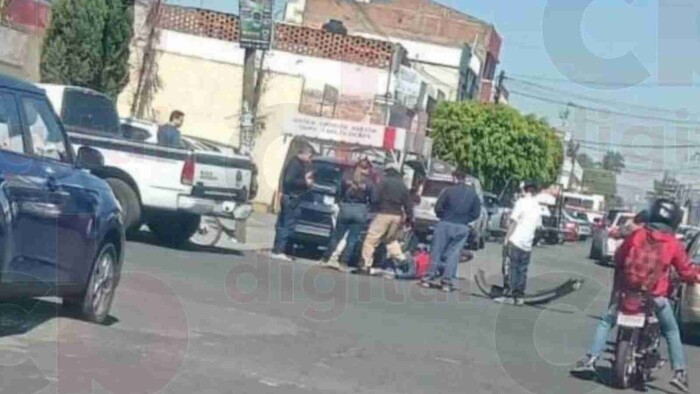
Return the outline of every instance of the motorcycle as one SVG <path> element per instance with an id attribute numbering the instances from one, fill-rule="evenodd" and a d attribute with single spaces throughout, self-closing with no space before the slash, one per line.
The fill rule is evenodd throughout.
<path id="1" fill-rule="evenodd" d="M 652 373 L 662 368 L 665 362 L 660 355 L 661 333 L 660 325 L 655 313 L 656 306 L 652 297 L 646 293 L 624 292 L 619 295 L 617 322 L 618 327 L 614 363 L 614 380 L 617 387 L 621 389 L 626 389 L 634 385 L 642 386 L 652 380 Z"/>

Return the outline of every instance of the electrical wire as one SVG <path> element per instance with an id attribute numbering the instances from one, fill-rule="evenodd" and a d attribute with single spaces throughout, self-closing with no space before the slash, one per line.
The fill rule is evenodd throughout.
<path id="1" fill-rule="evenodd" d="M 606 87 L 619 87 L 624 88 L 641 87 L 645 86 L 650 87 L 675 88 L 700 87 L 700 83 L 693 83 L 678 85 L 680 84 L 666 84 L 655 82 L 643 82 L 635 84 L 631 84 L 628 82 L 602 81 L 570 79 L 562 78 L 556 78 L 543 76 L 522 74 L 511 74 L 512 76 L 525 79 L 551 82 L 556 83 L 567 83 L 581 85 L 586 85 Z"/>
<path id="2" fill-rule="evenodd" d="M 574 103 L 570 101 L 560 100 L 544 97 L 515 90 L 509 89 L 510 93 L 535 100 L 554 104 L 565 105 L 584 110 L 606 114 L 616 115 L 631 118 L 656 121 L 681 125 L 685 125 L 700 126 L 700 122 L 696 121 L 689 121 L 653 116 L 628 113 L 586 106 Z"/>
<path id="3" fill-rule="evenodd" d="M 644 111 L 652 111 L 674 115 L 678 116 L 682 112 L 675 110 L 665 108 L 633 104 L 597 98 L 581 94 L 571 92 L 528 81 L 523 80 L 511 77 L 505 77 L 509 81 L 524 85 L 538 89 L 565 95 L 568 97 L 574 97 L 598 104 L 609 105 L 621 108 L 637 108 Z M 700 114 L 686 114 L 689 115 L 700 116 Z"/>
<path id="4" fill-rule="evenodd" d="M 602 146 L 614 147 L 621 148 L 630 148 L 649 149 L 656 150 L 677 149 L 700 148 L 700 144 L 681 144 L 677 145 L 639 144 L 628 144 L 607 142 L 593 141 L 587 140 L 575 139 L 575 141 L 583 145 Z"/>

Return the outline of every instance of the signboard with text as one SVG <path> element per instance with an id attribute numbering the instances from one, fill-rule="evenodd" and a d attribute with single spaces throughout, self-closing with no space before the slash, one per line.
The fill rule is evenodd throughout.
<path id="1" fill-rule="evenodd" d="M 273 0 L 239 0 L 240 30 L 240 46 L 243 48 L 251 48 L 267 50 L 270 46 L 273 26 Z"/>
<path id="2" fill-rule="evenodd" d="M 290 135 L 330 141 L 335 141 L 345 143 L 379 148 L 383 147 L 384 139 L 385 126 L 326 118 L 303 115 L 300 114 L 290 117 L 283 127 L 283 133 Z"/>
<path id="3" fill-rule="evenodd" d="M 298 137 L 303 137 L 313 140 L 319 140 L 341 144 L 354 145 L 390 150 L 408 151 L 424 155 L 429 157 L 432 150 L 432 140 L 422 135 L 407 132 L 404 128 L 371 124 L 298 114 L 289 118 L 283 125 L 283 134 Z"/>

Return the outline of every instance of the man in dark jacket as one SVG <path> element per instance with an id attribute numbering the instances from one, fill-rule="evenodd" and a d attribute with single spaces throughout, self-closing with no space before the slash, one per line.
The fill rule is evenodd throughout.
<path id="1" fill-rule="evenodd" d="M 435 207 L 435 213 L 440 219 L 439 223 L 435 226 L 431 251 L 431 264 L 430 268 L 422 280 L 422 285 L 430 288 L 430 282 L 436 280 L 439 274 L 439 268 L 443 267 L 441 282 L 443 291 L 453 291 L 453 281 L 456 276 L 459 260 L 464 246 L 470 235 L 470 229 L 469 224 L 479 218 L 481 211 L 481 203 L 474 187 L 465 183 L 466 175 L 465 171 L 458 169 L 453 174 L 456 184 L 444 190 L 440 195 Z"/>
<path id="2" fill-rule="evenodd" d="M 291 159 L 283 171 L 282 194 L 281 209 L 276 224 L 276 234 L 271 257 L 283 260 L 291 260 L 285 253 L 289 236 L 294 230 L 295 225 L 299 215 L 298 210 L 299 210 L 300 196 L 310 190 L 314 183 L 314 178 L 310 166 L 311 160 L 313 156 L 313 149 L 308 145 L 304 145 L 301 149 L 298 155 Z"/>
<path id="3" fill-rule="evenodd" d="M 372 204 L 376 215 L 369 226 L 362 249 L 362 261 L 360 267 L 360 274 L 373 274 L 373 259 L 376 248 L 383 242 L 387 245 L 387 251 L 391 258 L 403 260 L 404 256 L 397 242 L 402 230 L 404 222 L 413 223 L 413 208 L 408 189 L 404 183 L 399 166 L 395 164 L 391 164 L 386 167 L 384 179 L 372 191 Z"/>

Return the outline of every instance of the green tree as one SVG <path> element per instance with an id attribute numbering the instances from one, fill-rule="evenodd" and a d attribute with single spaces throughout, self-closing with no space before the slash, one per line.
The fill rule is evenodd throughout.
<path id="1" fill-rule="evenodd" d="M 599 164 L 592 158 L 587 154 L 585 153 L 581 153 L 577 155 L 577 160 L 579 164 L 583 169 L 590 168 L 594 168 L 598 166 Z"/>
<path id="2" fill-rule="evenodd" d="M 129 68 L 129 46 L 132 35 L 133 13 L 133 0 L 58 0 L 53 3 L 51 23 L 47 31 L 41 58 L 41 79 L 45 82 L 88 87 L 102 92 L 115 99 L 128 82 Z"/>
<path id="3" fill-rule="evenodd" d="M 606 170 L 615 172 L 617 174 L 621 173 L 625 168 L 625 161 L 624 157 L 620 152 L 616 151 L 608 151 L 604 156 L 602 162 L 602 167 Z"/>
<path id="4" fill-rule="evenodd" d="M 439 158 L 468 167 L 475 176 L 479 177 L 487 190 L 497 191 L 503 188 L 509 180 L 535 179 L 547 185 L 555 181 L 560 171 L 563 158 L 563 147 L 554 130 L 546 122 L 531 115 L 523 117 L 515 108 L 472 102 L 441 102 L 435 112 L 431 123 L 434 142 L 434 151 Z"/>
<path id="5" fill-rule="evenodd" d="M 585 191 L 595 194 L 599 194 L 604 196 L 608 199 L 614 197 L 617 193 L 616 173 L 615 172 L 603 169 L 591 168 L 584 169 L 582 184 Z"/>

